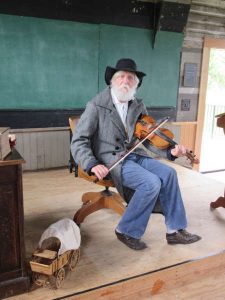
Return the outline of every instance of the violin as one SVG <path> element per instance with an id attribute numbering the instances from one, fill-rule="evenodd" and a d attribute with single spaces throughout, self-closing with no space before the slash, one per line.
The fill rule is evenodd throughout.
<path id="1" fill-rule="evenodd" d="M 159 149 L 166 149 L 170 146 L 174 146 L 178 144 L 173 140 L 174 136 L 174 135 L 169 129 L 165 128 L 158 128 L 148 139 L 149 143 Z M 136 124 L 134 135 L 139 139 L 143 139 L 148 133 L 151 129 L 151 128 L 155 126 L 156 122 L 155 121 L 151 116 L 145 115 L 141 115 Z M 192 151 L 187 150 L 185 156 L 191 161 L 189 162 L 197 164 L 200 162 L 199 161 L 195 156 Z"/>

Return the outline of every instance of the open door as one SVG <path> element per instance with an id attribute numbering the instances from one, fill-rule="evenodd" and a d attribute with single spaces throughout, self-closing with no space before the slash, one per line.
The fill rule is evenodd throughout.
<path id="1" fill-rule="evenodd" d="M 210 58 L 210 54 L 212 50 L 219 49 L 225 51 L 225 40 L 208 38 L 205 38 L 204 42 L 201 75 L 199 98 L 197 121 L 196 137 L 195 144 L 195 152 L 196 156 L 200 158 L 200 165 L 195 165 L 194 168 L 201 172 L 207 172 L 221 170 L 225 170 L 225 157 L 224 153 L 225 147 L 225 135 L 222 136 L 223 132 L 222 129 L 216 128 L 216 122 L 215 115 L 221 113 L 224 106 L 224 113 L 225 111 L 225 93 L 223 104 L 221 100 L 218 106 L 210 107 L 210 103 L 207 102 L 209 98 L 208 91 L 208 75 Z M 211 135 L 209 138 L 209 129 Z M 216 94 L 215 96 L 215 103 L 216 101 Z M 225 75 L 225 69 L 224 71 L 224 77 Z"/>

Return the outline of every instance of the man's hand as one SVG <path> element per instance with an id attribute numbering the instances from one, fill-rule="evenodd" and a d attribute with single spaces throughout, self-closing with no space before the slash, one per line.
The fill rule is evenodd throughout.
<path id="1" fill-rule="evenodd" d="M 108 168 L 104 165 L 100 164 L 96 166 L 91 169 L 91 172 L 95 174 L 99 180 L 103 179 L 109 172 Z"/>
<path id="2" fill-rule="evenodd" d="M 175 145 L 175 148 L 172 149 L 171 152 L 172 155 L 177 157 L 181 157 L 186 155 L 187 149 L 182 145 Z"/>

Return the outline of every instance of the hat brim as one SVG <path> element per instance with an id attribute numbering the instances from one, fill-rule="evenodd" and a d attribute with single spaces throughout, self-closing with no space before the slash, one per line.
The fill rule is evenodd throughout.
<path id="1" fill-rule="evenodd" d="M 127 68 L 119 69 L 108 66 L 106 67 L 105 76 L 105 81 L 107 85 L 110 85 L 111 80 L 114 74 L 119 71 L 125 71 L 133 73 L 135 73 L 139 80 L 139 82 L 138 86 L 139 88 L 142 82 L 143 77 L 147 75 L 146 74 L 140 71 L 134 71 L 133 69 Z"/>

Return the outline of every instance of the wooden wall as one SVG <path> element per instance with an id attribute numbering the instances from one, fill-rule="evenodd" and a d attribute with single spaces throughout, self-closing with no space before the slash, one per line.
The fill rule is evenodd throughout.
<path id="1" fill-rule="evenodd" d="M 23 170 L 36 170 L 54 168 L 59 167 L 63 167 L 68 165 L 70 156 L 70 132 L 68 127 L 56 127 L 54 128 L 43 128 L 21 129 L 17 129 L 10 131 L 16 135 L 16 147 L 19 152 L 23 157 L 26 162 L 23 166 Z"/>
<path id="2" fill-rule="evenodd" d="M 191 6 L 187 23 L 185 33 L 181 56 L 180 73 L 180 80 L 177 103 L 177 121 L 196 121 L 197 119 L 199 99 L 199 92 L 201 72 L 203 45 L 205 37 L 223 39 L 225 39 L 225 0 L 191 0 Z M 190 87 L 184 86 L 185 64 L 190 63 L 196 64 L 197 70 L 195 84 Z M 186 100 L 190 100 L 190 110 L 182 110 L 182 100 Z"/>

